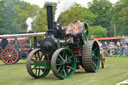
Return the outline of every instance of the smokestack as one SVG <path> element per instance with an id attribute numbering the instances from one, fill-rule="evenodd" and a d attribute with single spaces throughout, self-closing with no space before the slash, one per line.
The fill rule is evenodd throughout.
<path id="1" fill-rule="evenodd" d="M 53 21 L 53 29 L 56 29 L 57 27 L 57 22 Z"/>
<path id="2" fill-rule="evenodd" d="M 53 29 L 53 13 L 52 15 L 53 11 L 52 13 L 52 7 L 53 7 L 51 2 L 47 2 L 46 6 L 47 10 L 47 17 L 48 25 L 48 29 Z"/>

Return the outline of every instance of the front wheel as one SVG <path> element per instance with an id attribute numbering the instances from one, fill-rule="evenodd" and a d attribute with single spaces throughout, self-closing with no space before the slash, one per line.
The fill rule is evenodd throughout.
<path id="1" fill-rule="evenodd" d="M 50 70 L 50 65 L 49 61 L 48 56 L 42 53 L 40 49 L 36 49 L 32 51 L 31 51 L 27 58 L 26 66 L 27 70 L 30 75 L 31 76 L 35 78 L 38 78 L 47 76 Z"/>
<path id="2" fill-rule="evenodd" d="M 52 58 L 51 62 L 51 66 L 52 70 L 56 77 L 58 77 L 60 79 L 64 79 L 69 77 L 73 75 L 75 71 L 76 65 L 76 59 L 72 51 L 66 48 L 61 48 L 57 50 L 56 50 L 53 55 Z"/>

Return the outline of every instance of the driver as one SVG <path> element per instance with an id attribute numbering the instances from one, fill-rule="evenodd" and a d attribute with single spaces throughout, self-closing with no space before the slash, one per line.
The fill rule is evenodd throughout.
<path id="1" fill-rule="evenodd" d="M 80 22 L 80 20 L 77 20 L 76 25 L 72 22 L 69 24 L 67 30 L 66 29 L 66 34 L 70 34 L 75 35 L 82 33 L 83 29 L 85 28 L 83 23 Z M 85 30 L 84 29 L 84 31 L 85 31 Z"/>
<path id="2" fill-rule="evenodd" d="M 71 21 L 67 28 L 66 33 L 67 34 L 74 34 L 75 28 L 76 27 L 74 23 L 72 22 Z"/>
<path id="3" fill-rule="evenodd" d="M 75 34 L 79 34 L 82 33 L 84 26 L 84 24 L 79 21 L 81 20 L 77 20 L 75 30 Z"/>

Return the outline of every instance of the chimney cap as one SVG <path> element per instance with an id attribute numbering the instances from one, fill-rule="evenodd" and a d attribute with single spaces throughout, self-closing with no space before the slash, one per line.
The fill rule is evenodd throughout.
<path id="1" fill-rule="evenodd" d="M 46 6 L 53 6 L 53 3 L 51 2 L 46 2 Z"/>

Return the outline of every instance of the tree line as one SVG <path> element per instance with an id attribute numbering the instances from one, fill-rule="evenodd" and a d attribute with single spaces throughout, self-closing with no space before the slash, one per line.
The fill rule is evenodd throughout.
<path id="1" fill-rule="evenodd" d="M 58 20 L 58 23 L 61 23 L 62 26 L 67 26 L 71 21 L 75 23 L 76 20 L 78 19 L 82 21 L 87 23 L 88 25 L 90 35 L 94 35 L 96 37 L 105 37 L 116 36 L 120 36 L 124 35 L 128 36 L 128 0 L 120 0 L 115 4 L 114 5 L 107 0 L 94 0 L 88 4 L 88 8 L 85 8 L 78 4 L 76 4 L 71 8 L 65 12 L 61 14 Z M 32 22 L 32 26 L 33 30 L 40 32 L 42 31 L 46 31 L 48 27 L 47 26 L 47 22 L 46 7 L 42 8 L 37 7 L 39 6 L 34 5 L 18 0 L 0 0 L 0 34 L 10 34 L 17 33 L 21 31 L 26 31 L 27 29 L 27 24 L 25 23 L 28 17 L 32 17 L 36 16 L 36 19 Z M 54 13 L 55 15 L 56 5 L 58 4 L 54 4 Z"/>

